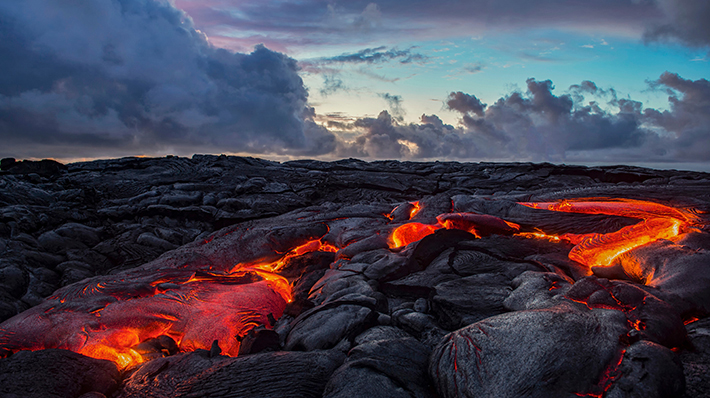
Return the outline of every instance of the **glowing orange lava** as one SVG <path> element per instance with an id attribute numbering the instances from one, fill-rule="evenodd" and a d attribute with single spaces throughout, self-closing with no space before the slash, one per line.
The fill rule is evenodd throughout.
<path id="1" fill-rule="evenodd" d="M 698 222 L 698 218 L 693 211 L 685 209 L 679 209 L 653 202 L 639 200 L 619 198 L 605 198 L 590 198 L 568 199 L 557 202 L 517 202 L 520 204 L 528 207 L 553 211 L 576 213 L 613 215 L 644 219 L 659 217 L 660 218 L 673 218 L 692 223 Z"/>
<path id="2" fill-rule="evenodd" d="M 471 233 L 478 238 L 495 234 L 511 234 L 519 230 L 519 225 L 506 221 L 494 216 L 471 213 L 447 213 L 437 216 L 437 224 L 424 224 L 415 222 L 404 224 L 396 228 L 390 236 L 390 240 L 389 244 L 390 248 L 399 248 L 422 239 L 440 229 L 456 229 L 466 231 Z"/>
<path id="3" fill-rule="evenodd" d="M 560 242 L 561 238 L 559 236 L 555 235 L 550 235 L 540 232 L 521 232 L 514 235 L 517 236 L 526 238 L 537 239 L 544 239 L 553 242 Z"/>
<path id="4" fill-rule="evenodd" d="M 279 260 L 272 262 L 259 262 L 251 264 L 237 264 L 232 270 L 232 272 L 249 270 L 253 271 L 260 276 L 271 283 L 272 288 L 280 294 L 288 302 L 292 302 L 291 286 L 287 279 L 277 274 L 287 263 L 289 259 L 317 251 L 326 252 L 337 252 L 338 248 L 330 244 L 324 243 L 319 240 L 313 240 L 294 248 L 284 254 Z"/>
<path id="5" fill-rule="evenodd" d="M 617 257 L 626 252 L 642 245 L 661 239 L 669 239 L 678 235 L 682 222 L 674 219 L 655 218 L 646 220 L 637 224 L 625 227 L 616 232 L 604 234 L 592 234 L 582 235 L 578 244 L 569 252 L 569 258 L 588 266 L 607 266 L 612 265 Z"/>
<path id="6" fill-rule="evenodd" d="M 397 248 L 402 247 L 419 240 L 433 233 L 442 227 L 438 225 L 430 225 L 414 222 L 416 223 L 410 223 L 404 224 L 396 228 L 392 233 L 390 239 L 390 248 Z"/>
<path id="7" fill-rule="evenodd" d="M 413 205 L 413 207 L 410 211 L 409 217 L 410 221 L 421 209 L 421 205 L 420 207 L 419 201 L 414 201 L 416 202 L 411 202 L 409 203 Z"/>
<path id="8" fill-rule="evenodd" d="M 239 353 L 240 337 L 259 325 L 270 327 L 272 320 L 280 317 L 292 294 L 290 282 L 277 273 L 289 258 L 316 251 L 338 251 L 334 246 L 315 240 L 293 248 L 276 261 L 238 264 L 224 272 L 177 269 L 149 270 L 136 269 L 119 275 L 109 275 L 86 280 L 59 290 L 44 302 L 3 323 L 0 328 L 0 348 L 11 352 L 52 348 L 68 349 L 95 358 L 113 361 L 121 370 L 142 362 L 144 358 L 135 347 L 142 342 L 166 335 L 174 340 L 180 351 L 209 350 L 215 339 L 225 355 L 235 356 Z"/>
<path id="9" fill-rule="evenodd" d="M 691 210 L 674 208 L 653 202 L 627 199 L 593 198 L 566 200 L 558 202 L 522 202 L 518 204 L 537 209 L 573 213 L 614 215 L 642 219 L 638 224 L 625 227 L 615 232 L 603 234 L 594 233 L 586 234 L 564 234 L 559 237 L 576 245 L 569 253 L 569 258 L 589 267 L 611 266 L 620 255 L 640 246 L 661 239 L 670 239 L 679 235 L 684 229 L 698 224 L 698 218 Z"/>

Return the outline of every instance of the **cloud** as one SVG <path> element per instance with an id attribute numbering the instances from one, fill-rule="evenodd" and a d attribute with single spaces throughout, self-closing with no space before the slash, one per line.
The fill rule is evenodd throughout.
<path id="1" fill-rule="evenodd" d="M 594 82 L 586 80 L 570 87 L 569 93 L 554 95 L 554 84 L 549 80 L 527 79 L 525 92 L 512 91 L 489 106 L 473 95 L 460 92 L 450 92 L 445 106 L 461 115 L 460 126 L 445 125 L 437 115 L 423 115 L 419 123 L 403 124 L 384 110 L 377 118 L 361 118 L 351 124 L 349 129 L 358 128 L 363 132 L 353 140 L 338 141 L 336 153 L 341 156 L 358 156 L 367 158 L 497 160 L 517 161 L 634 162 L 657 162 L 706 161 L 710 156 L 710 82 L 704 79 L 693 81 L 668 72 L 649 84 L 653 88 L 669 92 L 670 110 L 664 111 L 643 107 L 641 102 L 630 99 L 617 99 L 615 90 L 599 88 Z M 608 100 L 602 105 L 594 100 L 585 102 L 585 95 Z"/>
<path id="2" fill-rule="evenodd" d="M 422 116 L 422 124 L 400 124 L 386 111 L 382 111 L 377 118 L 362 118 L 355 121 L 352 125 L 365 131 L 351 142 L 341 142 L 337 150 L 337 155 L 341 157 L 352 156 L 363 158 L 380 159 L 412 159 L 435 158 L 473 158 L 476 154 L 476 150 L 472 143 L 465 135 L 457 134 L 454 127 L 443 124 L 437 116 Z"/>
<path id="3" fill-rule="evenodd" d="M 453 70 L 448 74 L 443 77 L 450 79 L 455 79 L 463 75 L 470 75 L 480 73 L 486 69 L 486 65 L 482 63 L 479 62 L 475 63 L 467 64 L 456 70 Z"/>
<path id="4" fill-rule="evenodd" d="M 234 53 L 211 46 L 206 36 L 194 28 L 192 19 L 166 2 L 154 0 L 118 0 L 95 2 L 57 2 L 48 0 L 0 3 L 0 135 L 2 156 L 33 157 L 96 157 L 173 151 L 177 153 L 247 151 L 253 153 L 316 153 L 333 149 L 328 146 L 334 139 L 328 132 L 314 127 L 306 112 L 307 95 L 295 60 L 258 45 L 251 54 Z"/>
<path id="5" fill-rule="evenodd" d="M 665 89 L 669 96 L 670 109 L 662 112 L 654 109 L 644 109 L 644 120 L 671 134 L 664 140 L 669 144 L 663 147 L 668 151 L 667 155 L 674 158 L 698 161 L 707 161 L 710 157 L 710 81 L 703 79 L 693 81 L 684 79 L 677 74 L 665 72 L 657 80 L 650 83 L 651 87 L 658 89 Z"/>
<path id="6" fill-rule="evenodd" d="M 675 40 L 687 45 L 694 47 L 710 47 L 710 3 L 706 0 L 657 0 L 660 8 L 664 13 L 665 17 L 662 23 L 654 23 L 645 33 L 645 38 L 650 41 L 667 40 Z"/>
<path id="7" fill-rule="evenodd" d="M 464 72 L 470 74 L 474 74 L 482 72 L 484 68 L 484 65 L 480 63 L 475 63 L 477 64 L 472 64 L 466 65 L 462 68 Z"/>
<path id="8" fill-rule="evenodd" d="M 343 81 L 340 77 L 338 72 L 331 72 L 329 73 L 323 73 L 323 85 L 320 91 L 321 96 L 325 97 L 333 94 L 339 91 L 347 90 L 347 87 Z"/>
<path id="9" fill-rule="evenodd" d="M 353 53 L 345 53 L 337 56 L 308 59 L 299 61 L 299 66 L 301 70 L 307 73 L 323 76 L 323 84 L 319 91 L 322 96 L 328 96 L 340 91 L 349 91 L 341 76 L 347 73 L 356 73 L 377 81 L 391 83 L 401 80 L 401 77 L 391 78 L 373 72 L 369 67 L 373 65 L 395 62 L 403 65 L 424 62 L 429 58 L 424 55 L 412 51 L 414 47 L 404 50 L 399 50 L 395 48 L 388 49 L 383 46 L 373 48 L 366 48 Z M 354 68 L 357 64 L 360 67 Z"/>
<path id="10" fill-rule="evenodd" d="M 620 33 L 640 37 L 646 26 L 663 23 L 665 11 L 657 6 L 654 0 L 602 0 L 590 1 L 542 0 L 537 1 L 521 0 L 474 1 L 442 0 L 437 2 L 397 0 L 373 2 L 369 0 L 353 0 L 346 2 L 325 2 L 321 0 L 303 0 L 296 2 L 286 2 L 278 0 L 174 0 L 177 6 L 186 10 L 194 17 L 201 29 L 214 38 L 227 38 L 237 36 L 248 41 L 250 33 L 257 36 L 253 40 L 292 49 L 308 47 L 314 45 L 365 45 L 369 43 L 395 43 L 414 40 L 434 40 L 468 36 L 479 37 L 483 32 L 536 28 L 587 32 L 591 30 Z"/>
<path id="11" fill-rule="evenodd" d="M 475 114 L 479 116 L 483 116 L 485 108 L 487 105 L 483 103 L 476 97 L 459 91 L 450 93 L 446 101 L 448 109 L 457 111 L 464 114 L 469 113 Z"/>
<path id="12" fill-rule="evenodd" d="M 337 63 L 344 64 L 349 63 L 362 64 L 379 64 L 395 60 L 402 64 L 406 64 L 425 61 L 428 57 L 418 53 L 413 53 L 411 48 L 404 50 L 399 50 L 395 48 L 387 49 L 383 46 L 375 48 L 367 48 L 354 53 L 347 53 L 332 57 L 320 58 L 314 61 L 316 64 L 330 64 Z"/>
<path id="13" fill-rule="evenodd" d="M 401 121 L 406 113 L 402 106 L 403 101 L 401 96 L 397 95 L 393 95 L 388 93 L 379 93 L 378 96 L 386 101 L 389 107 L 391 114 L 397 119 Z"/>
<path id="14" fill-rule="evenodd" d="M 591 32 L 608 36 L 643 38 L 647 41 L 675 41 L 687 46 L 698 47 L 710 47 L 710 3 L 706 0 L 607 0 L 585 1 L 549 0 L 499 0 L 491 2 L 448 0 L 434 2 L 399 0 L 391 0 L 374 3 L 369 0 L 353 0 L 346 2 L 325 2 L 321 0 L 303 0 L 296 2 L 285 2 L 278 0 L 174 0 L 177 6 L 186 10 L 194 17 L 201 29 L 217 42 L 233 49 L 243 49 L 246 44 L 264 43 L 281 50 L 307 48 L 316 45 L 366 45 L 370 43 L 393 43 L 416 40 L 434 40 L 468 36 L 479 37 L 484 33 L 536 29 L 555 29 L 587 35 Z M 522 53 L 526 59 L 548 62 L 552 59 L 531 53 Z M 608 45 L 604 39 L 599 39 L 597 45 Z"/>

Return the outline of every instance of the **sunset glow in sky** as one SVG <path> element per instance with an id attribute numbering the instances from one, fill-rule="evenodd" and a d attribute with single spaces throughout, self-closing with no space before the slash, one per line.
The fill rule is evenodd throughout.
<path id="1" fill-rule="evenodd" d="M 489 161 L 524 161 L 593 164 L 627 164 L 710 171 L 710 2 L 703 0 L 623 0 L 573 1 L 554 0 L 334 1 L 310 0 L 107 0 L 84 2 L 28 1 L 0 3 L 0 141 L 0 157 L 72 160 L 141 155 L 224 153 L 256 156 L 279 160 L 308 157 L 329 160 L 350 157 L 366 159 Z"/>

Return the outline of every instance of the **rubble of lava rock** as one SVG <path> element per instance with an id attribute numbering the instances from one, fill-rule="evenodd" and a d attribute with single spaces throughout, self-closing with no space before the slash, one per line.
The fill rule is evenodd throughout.
<path id="1" fill-rule="evenodd" d="M 523 163 L 363 162 L 358 160 L 273 162 L 250 158 L 196 155 L 191 158 L 130 158 L 69 164 L 3 159 L 0 177 L 0 396 L 5 397 L 584 397 L 709 397 L 710 383 L 710 174 L 619 166 L 594 168 Z"/>

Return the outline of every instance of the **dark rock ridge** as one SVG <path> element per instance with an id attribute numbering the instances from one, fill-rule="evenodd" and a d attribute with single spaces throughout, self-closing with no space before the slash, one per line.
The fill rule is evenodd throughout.
<path id="1" fill-rule="evenodd" d="M 250 158 L 196 155 L 191 158 L 129 158 L 69 164 L 3 160 L 0 178 L 0 323 L 0 375 L 0 397 L 61 397 L 242 397 L 467 397 L 710 397 L 710 227 L 710 174 L 623 166 L 594 168 L 525 163 L 367 162 L 351 159 L 334 162 L 298 161 L 279 163 Z M 242 337 L 238 358 L 223 356 L 218 341 L 211 349 L 176 353 L 175 341 L 166 337 L 141 343 L 152 360 L 119 373 L 115 365 L 63 350 L 14 351 L 12 329 L 24 311 L 63 326 L 56 308 L 93 308 L 99 296 L 87 298 L 83 292 L 129 292 L 145 284 L 152 272 L 188 273 L 266 258 L 273 259 L 312 238 L 336 247 L 337 253 L 318 251 L 289 259 L 281 273 L 294 283 L 293 299 L 282 316 Z M 443 229 L 403 248 L 391 249 L 387 239 L 394 228 L 408 222 L 416 200 L 421 209 L 410 221 L 433 225 L 441 214 L 465 212 L 494 216 L 519 225 L 522 231 L 556 234 L 610 233 L 640 221 L 630 217 L 550 212 L 517 204 L 587 197 L 607 197 L 646 200 L 694 210 L 701 224 L 675 240 L 658 240 L 628 252 L 615 268 L 592 270 L 566 257 L 573 244 L 511 235 L 498 230 L 481 238 L 457 229 Z M 215 279 L 225 287 L 238 282 Z M 159 288 L 168 291 L 174 286 L 165 282 Z"/>

